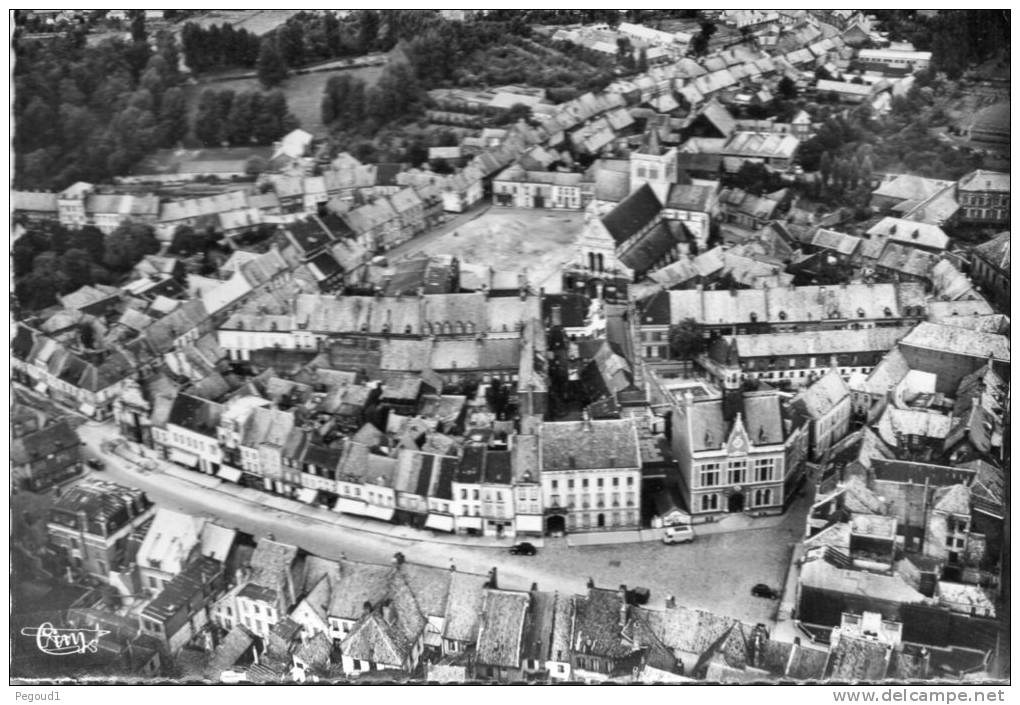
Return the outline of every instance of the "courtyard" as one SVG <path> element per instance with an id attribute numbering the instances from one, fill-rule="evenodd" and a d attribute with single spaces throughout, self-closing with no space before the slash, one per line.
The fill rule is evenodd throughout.
<path id="1" fill-rule="evenodd" d="M 428 243 L 414 251 L 430 255 L 455 254 L 463 261 L 474 264 L 486 264 L 497 270 L 520 271 L 526 270 L 533 287 L 545 289 L 547 293 L 559 293 L 561 289 L 560 273 L 564 264 L 574 259 L 576 242 L 584 227 L 585 214 L 581 212 L 537 209 L 533 210 L 491 207 L 477 217 L 448 229 L 437 236 L 428 238 Z"/>

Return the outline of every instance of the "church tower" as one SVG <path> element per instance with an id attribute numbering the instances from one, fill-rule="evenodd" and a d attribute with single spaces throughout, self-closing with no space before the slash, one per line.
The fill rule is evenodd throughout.
<path id="1" fill-rule="evenodd" d="M 661 203 L 665 203 L 668 197 L 670 185 L 677 182 L 677 148 L 664 149 L 660 143 L 658 132 L 653 126 L 647 130 L 641 146 L 630 154 L 630 188 L 632 193 L 646 183 L 650 185 Z"/>

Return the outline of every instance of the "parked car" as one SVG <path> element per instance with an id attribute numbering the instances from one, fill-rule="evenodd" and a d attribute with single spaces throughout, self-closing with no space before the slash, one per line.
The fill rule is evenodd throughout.
<path id="1" fill-rule="evenodd" d="M 103 461 L 96 459 L 89 459 L 86 461 L 86 465 L 94 470 L 101 471 L 105 469 L 105 464 Z"/>
<path id="2" fill-rule="evenodd" d="M 628 604 L 637 605 L 643 605 L 648 603 L 651 593 L 649 589 L 644 587 L 635 587 L 626 591 L 626 600 Z"/>
<path id="3" fill-rule="evenodd" d="M 685 524 L 666 527 L 661 541 L 665 544 L 674 544 L 692 542 L 695 537 L 693 529 L 690 525 Z"/>
<path id="4" fill-rule="evenodd" d="M 522 542 L 510 547 L 509 552 L 513 555 L 524 555 L 531 556 L 536 555 L 537 549 L 533 544 L 526 542 Z"/>
<path id="5" fill-rule="evenodd" d="M 780 596 L 778 591 L 763 583 L 755 584 L 751 589 L 751 594 L 754 596 L 769 599 L 778 599 Z"/>

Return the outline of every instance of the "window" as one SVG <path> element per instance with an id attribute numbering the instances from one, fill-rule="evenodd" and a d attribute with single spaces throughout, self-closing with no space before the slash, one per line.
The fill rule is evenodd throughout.
<path id="1" fill-rule="evenodd" d="M 699 487 L 712 487 L 720 484 L 720 463 L 705 463 L 699 466 L 699 474 L 700 476 Z"/>
<path id="2" fill-rule="evenodd" d="M 772 505 L 772 489 L 760 489 L 755 491 L 754 496 L 754 504 L 758 507 Z"/>
<path id="3" fill-rule="evenodd" d="M 729 466 L 728 483 L 734 485 L 744 483 L 746 476 L 747 460 L 740 460 L 738 461 L 730 461 Z"/>
<path id="4" fill-rule="evenodd" d="M 263 632 L 262 628 L 262 624 L 260 620 L 255 620 L 255 631 L 259 633 Z"/>
<path id="5" fill-rule="evenodd" d="M 587 478 L 583 478 L 585 479 L 582 479 L 582 488 L 587 489 L 589 486 L 589 481 Z"/>
<path id="6" fill-rule="evenodd" d="M 758 482 L 772 481 L 775 462 L 774 458 L 757 458 L 754 464 L 754 480 Z"/>
<path id="7" fill-rule="evenodd" d="M 598 488 L 602 488 L 604 483 L 603 478 L 598 478 L 597 481 L 597 486 Z"/>
<path id="8" fill-rule="evenodd" d="M 712 511 L 718 509 L 718 495 L 714 494 L 708 494 L 706 495 L 702 495 L 701 502 L 701 507 L 702 511 Z"/>
<path id="9" fill-rule="evenodd" d="M 612 486 L 614 487 L 618 487 L 619 485 L 619 478 L 617 477 L 613 477 L 612 480 Z"/>
<path id="10" fill-rule="evenodd" d="M 554 491 L 558 489 L 558 481 L 554 479 L 555 480 L 551 480 L 551 487 Z"/>
<path id="11" fill-rule="evenodd" d="M 159 584 L 156 578 L 150 575 L 149 580 L 149 586 L 152 588 L 158 588 Z"/>
<path id="12" fill-rule="evenodd" d="M 478 500 L 479 498 L 479 491 L 480 490 L 477 489 L 473 490 L 473 498 L 474 500 Z"/>
<path id="13" fill-rule="evenodd" d="M 228 617 L 232 617 L 233 616 L 232 609 L 229 605 L 225 607 L 226 613 Z"/>
<path id="14" fill-rule="evenodd" d="M 360 671 L 361 669 L 361 664 L 360 660 L 356 659 L 352 659 L 352 664 L 353 670 L 357 670 Z"/>
<path id="15" fill-rule="evenodd" d="M 463 501 L 467 499 L 467 490 L 462 488 L 460 491 L 460 497 Z"/>
<path id="16" fill-rule="evenodd" d="M 633 486 L 634 482 L 634 478 L 632 477 L 627 477 L 627 478 L 626 482 L 627 486 Z"/>
<path id="17" fill-rule="evenodd" d="M 568 482 L 568 489 L 574 489 L 575 483 L 573 479 L 569 479 Z"/>
<path id="18" fill-rule="evenodd" d="M 253 610 L 255 614 L 260 614 L 260 609 L 258 605 L 256 604 L 257 605 L 253 605 Z"/>

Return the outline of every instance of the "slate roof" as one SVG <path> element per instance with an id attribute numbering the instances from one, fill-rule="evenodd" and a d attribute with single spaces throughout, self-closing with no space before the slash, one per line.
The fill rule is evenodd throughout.
<path id="1" fill-rule="evenodd" d="M 549 660 L 553 634 L 557 600 L 561 599 L 558 593 L 541 591 L 531 591 L 531 604 L 522 641 L 521 659 L 542 662 Z"/>
<path id="2" fill-rule="evenodd" d="M 634 419 L 550 422 L 544 423 L 539 428 L 540 454 L 543 471 L 577 469 L 618 468 L 638 468 L 641 464 L 636 425 Z"/>
<path id="3" fill-rule="evenodd" d="M 1010 175 L 1007 173 L 982 170 L 978 169 L 963 177 L 958 184 L 958 188 L 965 191 L 995 191 L 1010 192 Z"/>
<path id="4" fill-rule="evenodd" d="M 624 242 L 651 223 L 660 213 L 662 206 L 649 184 L 645 183 L 637 190 L 626 198 L 615 208 L 602 219 L 602 223 L 618 245 Z"/>
<path id="5" fill-rule="evenodd" d="M 174 400 L 167 422 L 210 437 L 216 438 L 222 405 L 184 393 L 179 393 Z"/>

